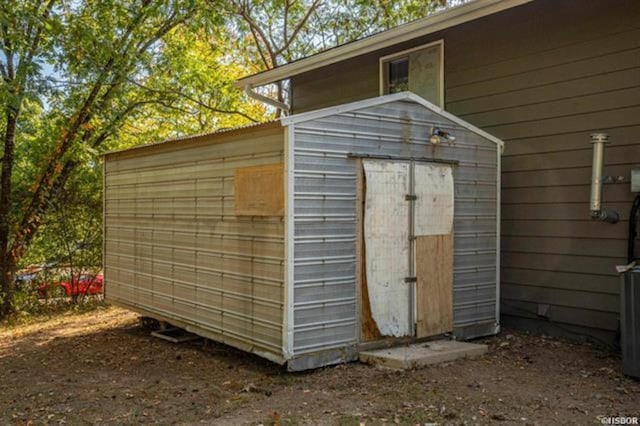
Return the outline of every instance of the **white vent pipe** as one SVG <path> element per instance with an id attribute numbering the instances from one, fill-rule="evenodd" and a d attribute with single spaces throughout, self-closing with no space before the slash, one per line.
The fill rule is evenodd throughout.
<path id="1" fill-rule="evenodd" d="M 602 208 L 602 187 L 604 178 L 602 170 L 603 169 L 604 151 L 605 145 L 609 143 L 609 138 L 607 133 L 595 133 L 591 135 L 591 142 L 593 146 L 592 174 L 591 183 L 590 208 L 591 218 L 611 223 L 615 223 L 619 221 L 619 217 L 618 213 Z"/>
<path id="2" fill-rule="evenodd" d="M 272 106 L 285 112 L 286 113 L 290 113 L 290 108 L 288 104 L 272 99 L 266 96 L 260 94 L 254 91 L 254 89 L 251 85 L 247 85 L 243 87 L 245 92 L 249 97 Z"/>

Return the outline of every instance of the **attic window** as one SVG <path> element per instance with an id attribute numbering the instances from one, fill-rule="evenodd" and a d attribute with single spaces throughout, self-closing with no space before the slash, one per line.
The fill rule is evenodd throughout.
<path id="1" fill-rule="evenodd" d="M 388 93 L 396 93 L 408 90 L 409 70 L 409 62 L 408 58 L 404 58 L 397 60 L 387 62 L 388 72 Z"/>
<path id="2" fill-rule="evenodd" d="M 380 91 L 381 95 L 406 91 L 410 91 L 441 107 L 444 107 L 444 93 L 443 44 L 443 40 L 436 42 L 399 52 L 380 58 Z"/>

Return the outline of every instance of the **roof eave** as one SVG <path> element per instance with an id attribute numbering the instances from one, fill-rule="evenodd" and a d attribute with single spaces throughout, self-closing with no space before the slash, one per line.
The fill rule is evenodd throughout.
<path id="1" fill-rule="evenodd" d="M 246 86 L 255 87 L 277 82 L 308 71 L 398 44 L 461 24 L 531 2 L 532 0 L 475 0 L 452 8 L 371 36 L 327 50 L 311 56 L 256 74 L 237 80 L 234 85 L 241 88 Z"/>
<path id="2" fill-rule="evenodd" d="M 131 147 L 107 151 L 99 154 L 100 157 L 106 157 L 114 155 L 151 149 L 159 146 L 163 146 L 178 143 L 185 143 L 209 140 L 213 138 L 220 138 L 230 135 L 234 135 L 272 128 L 276 128 L 281 127 L 281 119 L 275 119 L 270 121 L 254 123 L 247 125 L 203 133 L 190 135 L 162 140 L 154 142 L 136 145 Z"/>

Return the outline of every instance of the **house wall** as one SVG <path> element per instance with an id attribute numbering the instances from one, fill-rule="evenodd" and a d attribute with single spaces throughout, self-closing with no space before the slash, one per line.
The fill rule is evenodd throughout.
<path id="1" fill-rule="evenodd" d="M 235 216 L 234 175 L 235 168 L 283 162 L 284 132 L 278 123 L 235 132 L 228 132 L 151 146 L 108 155 L 105 161 L 105 265 L 106 297 L 110 301 L 225 343 L 259 354 L 275 361 L 282 362 L 282 335 L 284 292 L 284 224 L 282 216 L 264 217 Z"/>
<path id="2" fill-rule="evenodd" d="M 357 226 L 357 162 L 349 153 L 403 157 L 430 158 L 460 161 L 453 169 L 455 191 L 453 305 L 454 330 L 461 337 L 471 337 L 495 333 L 497 329 L 497 246 L 498 147 L 496 143 L 414 102 L 396 101 L 293 124 L 292 144 L 294 167 L 294 223 L 293 354 L 297 357 L 333 348 L 358 344 L 359 333 L 356 244 Z M 456 136 L 456 145 L 430 145 L 428 135 L 434 125 Z"/>
<path id="3" fill-rule="evenodd" d="M 447 110 L 506 141 L 502 178 L 502 310 L 503 322 L 575 337 L 587 335 L 611 343 L 618 327 L 619 279 L 613 267 L 625 262 L 628 212 L 632 198 L 628 183 L 630 168 L 640 166 L 640 3 L 636 0 L 537 0 L 531 3 L 409 42 L 292 78 L 292 102 L 295 113 L 378 95 L 378 57 L 439 39 L 445 40 L 445 102 Z M 622 220 L 615 226 L 590 220 L 588 209 L 591 151 L 589 133 L 606 130 L 612 138 L 605 155 L 605 174 L 625 176 L 626 182 L 604 185 L 604 204 L 622 214 Z"/>

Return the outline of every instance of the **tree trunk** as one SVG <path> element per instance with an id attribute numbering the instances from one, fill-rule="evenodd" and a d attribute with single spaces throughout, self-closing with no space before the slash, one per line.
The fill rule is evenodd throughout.
<path id="1" fill-rule="evenodd" d="M 14 311 L 13 301 L 14 289 L 14 283 L 15 265 L 13 265 L 11 261 L 5 258 L 5 259 L 0 266 L 0 281 L 2 293 L 1 297 L 0 314 L 0 320 L 9 317 Z"/>
<path id="2" fill-rule="evenodd" d="M 1 301 L 0 306 L 0 319 L 4 319 L 13 312 L 14 274 L 16 265 L 16 261 L 10 253 L 9 246 L 10 235 L 12 174 L 14 159 L 15 136 L 17 121 L 17 115 L 16 111 L 9 109 L 7 113 L 1 174 L 0 183 L 0 290 L 1 292 L 0 297 Z"/>

